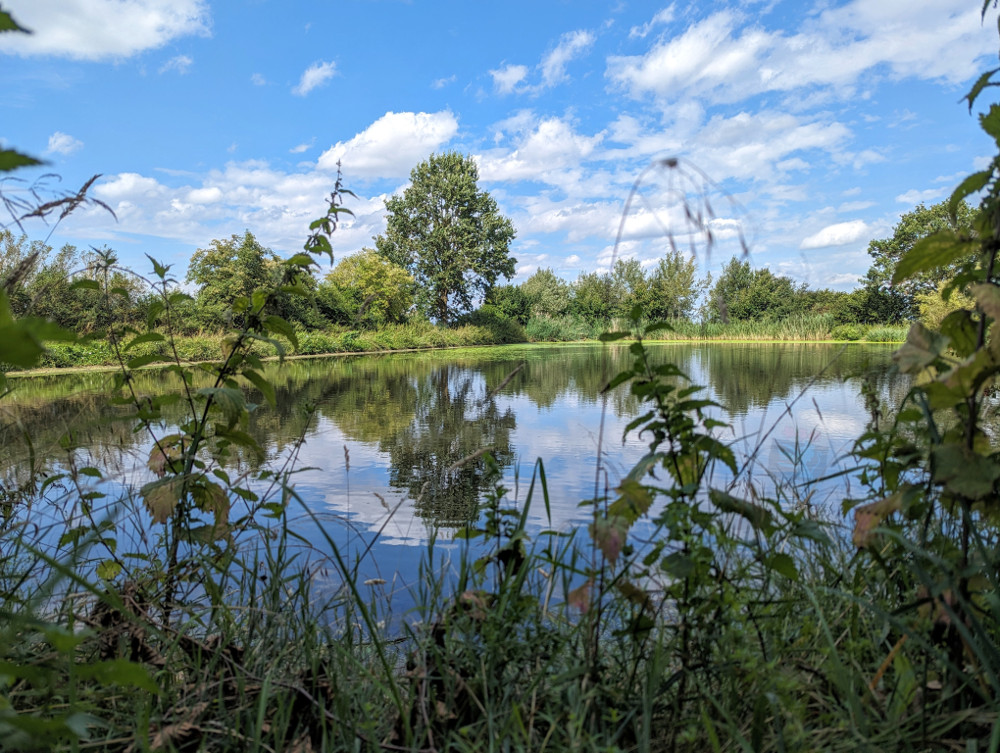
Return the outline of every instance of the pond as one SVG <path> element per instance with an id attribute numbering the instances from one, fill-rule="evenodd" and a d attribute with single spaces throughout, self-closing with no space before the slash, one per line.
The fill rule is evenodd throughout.
<path id="1" fill-rule="evenodd" d="M 510 498 L 522 503 L 539 458 L 547 480 L 548 514 L 537 489 L 529 517 L 529 530 L 569 529 L 591 518 L 587 501 L 609 492 L 646 450 L 646 442 L 633 434 L 623 439 L 624 426 L 639 413 L 639 403 L 623 386 L 605 396 L 603 385 L 631 361 L 626 345 L 517 346 L 288 361 L 268 367 L 277 389 L 277 407 L 262 406 L 252 414 L 251 429 L 275 465 L 295 460 L 294 485 L 305 508 L 290 512 L 297 535 L 321 551 L 330 532 L 348 554 L 372 550 L 372 577 L 398 571 L 414 573 L 421 551 L 432 537 L 447 549 L 456 529 L 476 517 L 488 484 L 482 457 L 461 462 L 487 447 L 499 466 Z M 718 437 L 732 443 L 744 471 L 735 481 L 727 469 L 712 480 L 718 486 L 754 484 L 764 494 L 779 486 L 796 500 L 836 515 L 851 482 L 848 452 L 867 421 L 860 392 L 861 376 L 869 373 L 887 400 L 897 399 L 901 384 L 890 374 L 893 346 L 768 343 L 687 343 L 650 345 L 654 359 L 673 362 L 722 407 L 717 416 L 729 424 Z M 84 374 L 17 381 L 17 390 L 4 401 L 1 433 L 8 489 L 32 456 L 35 464 L 66 465 L 66 435 L 99 467 L 122 488 L 136 488 L 151 478 L 145 464 L 151 442 L 108 397 L 108 374 Z M 163 389 L 163 375 L 145 372 L 136 384 L 141 392 Z"/>

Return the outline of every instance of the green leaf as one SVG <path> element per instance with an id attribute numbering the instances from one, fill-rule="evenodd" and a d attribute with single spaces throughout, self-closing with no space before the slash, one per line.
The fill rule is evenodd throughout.
<path id="1" fill-rule="evenodd" d="M 979 500 L 992 495 L 995 483 L 1000 477 L 1000 465 L 994 459 L 982 456 L 958 444 L 947 444 L 935 448 L 932 452 L 934 482 L 945 484 L 945 488 L 956 494 L 971 500 Z"/>
<path id="2" fill-rule="evenodd" d="M 30 34 L 33 32 L 19 25 L 7 11 L 0 9 L 0 32 L 8 32 L 12 31 Z"/>
<path id="3" fill-rule="evenodd" d="M 114 560 L 109 559 L 100 563 L 96 569 L 97 577 L 103 580 L 112 580 L 118 576 L 122 569 L 121 565 Z"/>
<path id="4" fill-rule="evenodd" d="M 124 346 L 124 350 L 127 351 L 134 347 L 145 343 L 156 342 L 162 342 L 166 339 L 161 333 L 155 332 L 148 332 L 132 339 Z"/>
<path id="5" fill-rule="evenodd" d="M 41 165 L 46 164 L 35 158 L 11 149 L 0 149 L 0 172 L 9 172 L 22 167 Z"/>
<path id="6" fill-rule="evenodd" d="M 163 360 L 163 356 L 154 353 L 135 357 L 127 361 L 128 368 L 133 369 L 137 369 L 152 363 L 158 362 Z"/>
<path id="7" fill-rule="evenodd" d="M 793 558 L 787 553 L 780 552 L 764 556 L 761 560 L 765 566 L 791 580 L 797 581 L 799 577 L 798 569 Z"/>
<path id="8" fill-rule="evenodd" d="M 993 104 L 986 113 L 980 114 L 980 122 L 982 129 L 996 141 L 1000 146 L 1000 105 Z"/>
<path id="9" fill-rule="evenodd" d="M 73 280 L 70 287 L 73 289 L 82 290 L 95 290 L 99 291 L 101 287 L 98 281 L 87 278 L 80 278 Z"/>
<path id="10" fill-rule="evenodd" d="M 668 331 L 675 331 L 675 328 L 669 323 L 665 321 L 659 321 L 653 323 L 646 327 L 644 331 L 646 335 L 656 332 L 665 330 Z"/>
<path id="11" fill-rule="evenodd" d="M 599 335 L 599 341 L 604 342 L 611 342 L 623 339 L 630 336 L 630 332 L 623 332 L 620 331 L 616 332 L 606 332 Z"/>
<path id="12" fill-rule="evenodd" d="M 608 509 L 609 516 L 621 518 L 631 525 L 649 510 L 653 502 L 653 495 L 650 489 L 642 485 L 634 479 L 626 478 L 617 489 L 620 495 L 619 499 L 612 503 Z"/>
<path id="13" fill-rule="evenodd" d="M 269 331 L 282 335 L 291 342 L 293 348 L 298 349 L 298 338 L 292 326 L 283 318 L 274 315 L 270 315 L 264 318 L 264 323 Z"/>
<path id="14" fill-rule="evenodd" d="M 252 369 L 244 369 L 241 375 L 254 385 L 260 391 L 271 407 L 276 407 L 276 396 L 274 386 L 258 372 Z"/>
<path id="15" fill-rule="evenodd" d="M 212 387 L 198 389 L 196 394 L 208 398 L 216 408 L 222 412 L 231 427 L 236 424 L 248 411 L 248 407 L 241 389 L 221 387 Z"/>
<path id="16" fill-rule="evenodd" d="M 769 533 L 774 530 L 774 516 L 769 510 L 745 500 L 740 499 L 724 491 L 712 488 L 709 492 L 709 497 L 714 506 L 721 511 L 738 515 L 748 521 L 754 529 Z"/>
<path id="17" fill-rule="evenodd" d="M 949 200 L 949 215 L 955 216 L 959 206 L 966 197 L 983 189 L 989 182 L 992 176 L 992 171 L 987 170 L 985 171 L 977 172 L 965 178 L 953 192 Z"/>
<path id="18" fill-rule="evenodd" d="M 925 368 L 937 360 L 948 345 L 948 339 L 928 329 L 918 322 L 914 322 L 909 329 L 906 341 L 893 355 L 893 360 L 897 365 L 900 371 L 904 373 L 915 373 Z"/>
<path id="19" fill-rule="evenodd" d="M 155 694 L 160 694 L 160 690 L 147 671 L 142 665 L 121 659 L 102 661 L 76 665 L 76 671 L 79 676 L 92 679 L 106 685 L 116 685 L 137 688 Z"/>
<path id="20" fill-rule="evenodd" d="M 990 80 L 996 73 L 1000 72 L 1000 68 L 996 68 L 987 71 L 982 74 L 967 94 L 963 99 L 968 101 L 970 114 L 975 101 L 981 92 L 986 88 L 990 86 L 998 86 Z M 991 0 L 984 0 L 983 12 L 984 16 Z"/>
<path id="21" fill-rule="evenodd" d="M 893 274 L 892 281 L 895 285 L 919 273 L 942 268 L 973 253 L 980 246 L 977 240 L 962 237 L 950 230 L 941 230 L 917 241 L 910 250 L 899 261 Z"/>

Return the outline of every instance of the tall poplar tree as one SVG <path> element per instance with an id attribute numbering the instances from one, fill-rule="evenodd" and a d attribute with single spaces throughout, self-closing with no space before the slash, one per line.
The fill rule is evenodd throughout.
<path id="1" fill-rule="evenodd" d="M 385 202 L 388 213 L 386 233 L 375 238 L 376 250 L 390 261 L 410 271 L 417 283 L 417 307 L 421 313 L 445 323 L 452 323 L 457 316 L 472 309 L 477 299 L 487 295 L 501 276 L 508 279 L 514 275 L 516 260 L 509 255 L 509 246 L 516 234 L 511 221 L 499 212 L 496 202 L 488 193 L 478 188 L 478 169 L 473 159 L 455 152 L 432 156 L 411 170 L 411 184 L 401 196 L 393 196 Z"/>

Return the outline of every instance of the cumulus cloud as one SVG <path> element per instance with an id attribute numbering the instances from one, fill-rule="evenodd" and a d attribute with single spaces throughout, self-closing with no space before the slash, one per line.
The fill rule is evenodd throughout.
<path id="1" fill-rule="evenodd" d="M 930 202 L 934 202 L 946 195 L 948 189 L 942 188 L 935 188 L 923 190 L 912 189 L 895 197 L 896 201 L 901 203 L 915 205 Z"/>
<path id="2" fill-rule="evenodd" d="M 646 37 L 656 26 L 668 24 L 674 17 L 674 6 L 672 5 L 657 12 L 650 21 L 639 26 L 634 26 L 630 28 L 629 37 L 633 39 L 641 39 Z"/>
<path id="3" fill-rule="evenodd" d="M 768 91 L 787 92 L 808 87 L 830 87 L 849 94 L 862 75 L 886 68 L 894 79 L 914 77 L 958 83 L 977 73 L 977 59 L 990 52 L 991 42 L 982 32 L 977 9 L 959 0 L 882 0 L 876 4 L 865 0 L 854 0 L 840 7 L 827 10 L 795 32 L 768 31 L 733 10 L 721 10 L 694 24 L 678 35 L 659 42 L 643 55 L 609 57 L 606 76 L 634 97 L 652 96 L 671 101 L 696 96 L 719 102 L 737 102 Z"/>
<path id="4" fill-rule="evenodd" d="M 105 178 L 94 187 L 94 194 L 115 209 L 118 221 L 109 231 L 106 215 L 96 211 L 83 210 L 68 220 L 78 228 L 83 227 L 90 236 L 116 240 L 120 234 L 147 235 L 175 240 L 203 247 L 212 237 L 227 237 L 234 229 L 251 228 L 260 241 L 280 252 L 294 252 L 301 248 L 310 221 L 323 214 L 330 185 L 330 175 L 315 169 L 287 172 L 273 168 L 266 161 L 253 160 L 231 163 L 200 176 L 179 175 L 184 185 L 171 185 L 138 173 L 123 173 Z M 384 194 L 367 198 L 349 198 L 347 206 L 355 213 L 340 224 L 332 242 L 337 256 L 355 251 L 370 242 L 370 238 L 384 230 Z"/>
<path id="5" fill-rule="evenodd" d="M 193 63 L 193 59 L 186 55 L 179 55 L 170 59 L 159 68 L 159 73 L 164 73 L 173 70 L 183 75 L 187 73 Z"/>
<path id="6" fill-rule="evenodd" d="M 544 57 L 540 65 L 543 87 L 551 87 L 567 79 L 565 69 L 568 63 L 590 48 L 595 40 L 594 35 L 588 31 L 578 30 L 563 35 L 554 49 Z"/>
<path id="7" fill-rule="evenodd" d="M 325 170 L 335 170 L 338 161 L 342 162 L 345 174 L 367 178 L 395 178 L 407 176 L 415 165 L 445 144 L 458 132 L 458 121 L 449 110 L 434 113 L 388 112 L 363 131 L 346 142 L 339 142 L 325 151 L 318 160 L 318 166 Z"/>
<path id="8" fill-rule="evenodd" d="M 304 96 L 313 90 L 323 85 L 336 75 L 336 66 L 335 62 L 316 62 L 304 71 L 298 84 L 292 88 L 292 93 L 298 96 Z"/>
<path id="9" fill-rule="evenodd" d="M 870 233 L 870 228 L 864 221 L 858 220 L 833 224 L 825 227 L 816 233 L 802 240 L 800 249 L 813 249 L 846 245 L 868 237 Z"/>
<path id="10" fill-rule="evenodd" d="M 533 180 L 552 181 L 553 175 L 566 168 L 579 168 L 581 162 L 591 155 L 603 138 L 602 133 L 591 136 L 579 135 L 566 120 L 552 117 L 540 120 L 527 132 L 522 135 L 515 149 L 509 150 L 491 150 L 478 157 L 482 179 L 490 181 Z"/>
<path id="11" fill-rule="evenodd" d="M 65 133 L 57 131 L 49 137 L 46 153 L 53 154 L 69 155 L 83 147 L 83 142 Z"/>
<path id="12" fill-rule="evenodd" d="M 5 4 L 21 25 L 33 31 L 31 35 L 4 34 L 2 51 L 24 55 L 47 55 L 92 60 L 127 58 L 146 50 L 158 48 L 177 38 L 192 35 L 208 36 L 210 25 L 209 5 L 205 0 L 78 0 L 68 3 L 64 0 L 14 0 Z"/>
<path id="13" fill-rule="evenodd" d="M 514 91 L 518 85 L 524 80 L 528 72 L 528 68 L 523 65 L 507 64 L 498 69 L 489 71 L 494 83 L 495 89 L 501 94 L 508 94 Z"/>

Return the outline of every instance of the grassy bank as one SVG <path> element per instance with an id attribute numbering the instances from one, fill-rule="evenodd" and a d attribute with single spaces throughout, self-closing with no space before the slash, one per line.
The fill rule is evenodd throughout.
<path id="1" fill-rule="evenodd" d="M 494 317 L 458 327 L 441 327 L 425 322 L 386 326 L 376 330 L 348 329 L 298 332 L 297 349 L 287 339 L 281 338 L 287 350 L 302 355 L 318 355 L 507 344 L 529 342 L 568 342 L 597 340 L 603 332 L 629 327 L 626 321 L 590 325 L 575 318 L 533 318 L 523 327 L 511 321 Z M 828 342 L 832 341 L 903 342 L 907 328 L 903 326 L 834 325 L 831 317 L 815 316 L 772 322 L 697 323 L 684 320 L 670 322 L 671 329 L 657 332 L 656 339 L 682 341 L 763 341 Z M 40 368 L 114 367 L 119 364 L 113 345 L 105 339 L 91 339 L 85 341 L 49 344 L 39 363 Z M 211 361 L 221 357 L 227 341 L 222 334 L 178 335 L 171 343 L 150 343 L 137 346 L 127 357 L 158 356 L 166 362 L 176 357 L 185 362 Z M 274 355 L 273 346 L 261 340 L 251 350 L 260 357 Z"/>

